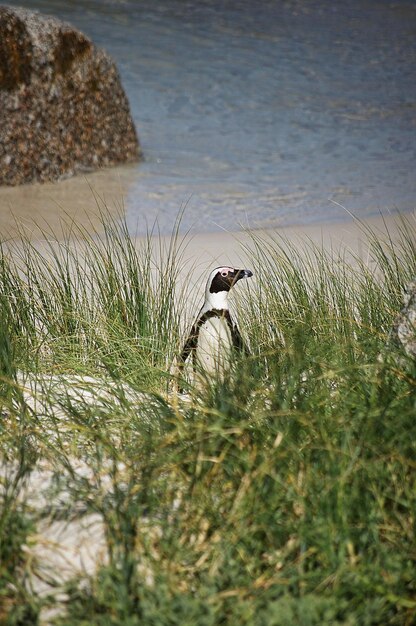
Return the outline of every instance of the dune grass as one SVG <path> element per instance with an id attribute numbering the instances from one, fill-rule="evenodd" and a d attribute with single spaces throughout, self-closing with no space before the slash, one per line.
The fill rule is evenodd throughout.
<path id="1" fill-rule="evenodd" d="M 38 624 L 41 614 L 56 625 L 232 626 L 410 625 L 416 622 L 415 470 L 416 428 L 415 362 L 390 338 L 391 325 L 402 305 L 402 289 L 416 274 L 415 228 L 411 218 L 402 217 L 397 241 L 367 229 L 370 256 L 364 261 L 321 249 L 305 240 L 300 247 L 281 238 L 251 234 L 250 257 L 256 280 L 240 297 L 238 316 L 252 321 L 241 326 L 251 353 L 237 358 L 230 373 L 204 387 L 188 384 L 188 398 L 175 395 L 171 364 L 181 345 L 181 321 L 190 293 L 177 288 L 185 243 L 175 231 L 169 244 L 150 237 L 137 249 L 123 224 L 104 217 L 104 237 L 75 229 L 61 244 L 52 236 L 40 251 L 26 237 L 12 253 L 3 245 L 0 261 L 0 444 L 2 452 L 0 534 L 0 621 L 9 624 Z M 96 515 L 104 528 L 104 553 L 94 573 L 70 577 L 62 586 L 58 571 L 48 571 L 48 593 L 38 594 L 35 579 L 45 577 L 35 549 L 40 525 L 62 519 L 72 523 Z M 50 479 L 34 495 L 32 478 L 43 471 Z"/>

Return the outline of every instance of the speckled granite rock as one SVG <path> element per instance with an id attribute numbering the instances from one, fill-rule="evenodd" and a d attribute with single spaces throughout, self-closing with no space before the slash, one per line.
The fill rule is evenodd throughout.
<path id="1" fill-rule="evenodd" d="M 416 359 L 416 279 L 407 285 L 404 296 L 404 305 L 400 313 L 397 317 L 393 326 L 392 335 L 395 342 L 401 345 L 408 356 Z"/>
<path id="2" fill-rule="evenodd" d="M 70 176 L 78 172 L 137 160 L 140 155 L 139 144 L 127 101 L 115 64 L 105 52 L 95 47 L 87 37 L 68 24 L 54 18 L 20 8 L 0 6 L 0 185 L 15 185 L 37 181 L 50 181 Z"/>

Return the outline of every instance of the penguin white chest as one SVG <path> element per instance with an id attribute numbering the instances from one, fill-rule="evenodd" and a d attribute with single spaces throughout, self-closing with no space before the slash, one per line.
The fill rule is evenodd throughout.
<path id="1" fill-rule="evenodd" d="M 196 351 L 197 362 L 201 368 L 208 372 L 214 372 L 224 368 L 229 363 L 230 355 L 232 348 L 232 338 L 230 329 L 226 320 L 222 317 L 213 317 L 206 320 L 201 326 L 199 330 L 198 343 Z"/>

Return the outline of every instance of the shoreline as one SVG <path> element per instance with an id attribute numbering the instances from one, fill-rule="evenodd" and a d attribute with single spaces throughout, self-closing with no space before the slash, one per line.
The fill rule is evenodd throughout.
<path id="1" fill-rule="evenodd" d="M 106 179 L 108 173 L 105 169 L 83 178 L 79 176 L 58 183 L 35 184 L 16 187 L 0 187 L 0 240 L 11 250 L 18 249 L 23 238 L 28 238 L 40 251 L 44 247 L 46 255 L 51 242 L 58 244 L 62 242 L 82 248 L 83 237 L 101 237 L 107 219 L 115 225 L 126 216 L 123 204 L 125 186 L 132 173 L 128 168 L 119 168 Z M 229 231 L 224 229 L 212 232 L 201 232 L 190 230 L 177 235 L 177 245 L 180 249 L 181 274 L 206 272 L 209 267 L 228 265 L 236 267 L 243 262 L 248 266 L 253 239 L 258 238 L 266 240 L 273 238 L 282 244 L 286 241 L 292 246 L 299 246 L 299 252 L 312 245 L 337 253 L 341 252 L 352 258 L 359 255 L 363 260 L 368 251 L 367 239 L 370 231 L 375 235 L 394 240 L 398 237 L 402 218 L 414 226 L 416 238 L 416 210 L 404 212 L 396 211 L 380 212 L 377 216 L 357 217 L 345 210 L 343 220 L 259 228 L 251 228 Z M 156 259 L 161 250 L 168 250 L 173 234 L 152 235 Z M 137 236 L 129 232 L 137 247 L 147 238 L 141 233 Z M 172 221 L 174 230 L 178 214 Z M 105 189 L 100 195 L 95 189 Z"/>
<path id="2" fill-rule="evenodd" d="M 126 216 L 125 203 L 131 185 L 136 175 L 134 167 L 124 166 L 96 171 L 63 180 L 58 183 L 37 183 L 12 187 L 0 186 L 0 235 L 2 239 L 20 239 L 22 233 L 35 241 L 44 240 L 46 235 L 59 240 L 70 234 L 72 227 L 79 228 L 87 234 L 98 235 L 103 231 L 102 225 L 107 216 L 115 221 L 120 217 Z M 415 209 L 407 211 L 385 210 L 376 215 L 355 217 L 340 205 L 338 212 L 328 216 L 329 220 L 314 222 L 298 222 L 300 215 L 296 216 L 296 223 L 279 223 L 278 214 L 275 222 L 263 226 L 252 217 L 252 226 L 238 225 L 231 230 L 220 229 L 212 231 L 198 230 L 197 222 L 189 230 L 183 226 L 188 235 L 188 246 L 198 254 L 201 250 L 205 252 L 205 258 L 216 259 L 219 255 L 228 257 L 235 254 L 235 240 L 248 242 L 247 232 L 282 234 L 290 239 L 300 234 L 319 244 L 321 240 L 326 244 L 332 240 L 354 245 L 354 239 L 360 236 L 360 222 L 385 232 L 385 223 L 394 230 L 397 216 L 415 216 Z M 146 237 L 141 231 L 136 238 L 131 228 L 131 237 L 138 240 Z M 143 213 L 138 223 L 144 226 L 148 217 Z M 181 213 L 180 208 L 171 220 L 173 225 Z M 132 215 L 127 211 L 127 222 L 131 223 Z M 157 217 L 149 221 L 150 227 L 157 222 Z M 162 234 L 161 239 L 169 239 L 170 234 Z"/>

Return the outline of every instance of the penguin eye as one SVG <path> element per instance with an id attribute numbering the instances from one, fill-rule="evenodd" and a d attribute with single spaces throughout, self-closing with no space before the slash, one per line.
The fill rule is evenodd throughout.
<path id="1" fill-rule="evenodd" d="M 222 277 L 227 277 L 228 275 L 228 271 L 222 271 L 221 274 Z"/>

